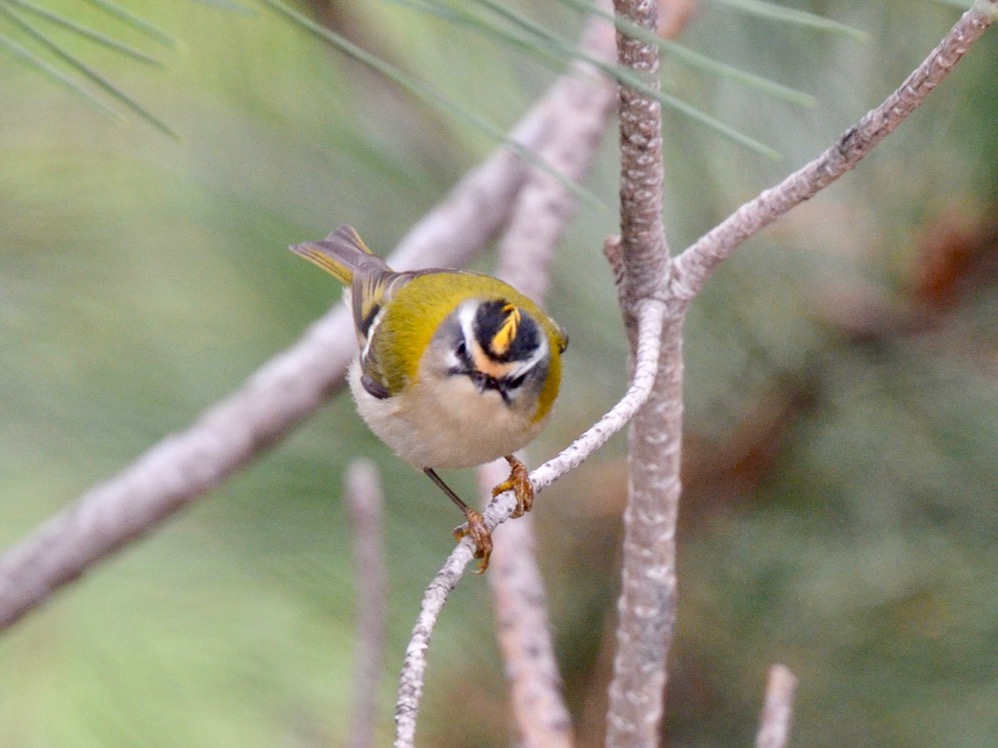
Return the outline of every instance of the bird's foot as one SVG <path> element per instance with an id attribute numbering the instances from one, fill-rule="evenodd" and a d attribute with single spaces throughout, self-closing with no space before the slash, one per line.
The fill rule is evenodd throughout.
<path id="1" fill-rule="evenodd" d="M 470 537 L 475 548 L 473 557 L 481 560 L 475 574 L 482 574 L 488 567 L 493 545 L 491 534 L 487 527 L 481 514 L 477 511 L 469 508 L 466 512 L 467 522 L 454 530 L 454 537 L 459 542 L 465 537 Z"/>
<path id="2" fill-rule="evenodd" d="M 512 490 L 516 498 L 517 506 L 509 517 L 516 518 L 531 510 L 534 497 L 534 488 L 529 476 L 529 471 L 525 464 L 512 455 L 504 456 L 509 464 L 511 469 L 509 478 L 493 488 L 492 493 L 493 498 L 506 491 Z"/>

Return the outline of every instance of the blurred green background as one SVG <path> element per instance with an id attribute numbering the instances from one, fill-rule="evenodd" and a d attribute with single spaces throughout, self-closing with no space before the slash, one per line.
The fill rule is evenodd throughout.
<path id="1" fill-rule="evenodd" d="M 666 725 L 669 746 L 747 745 L 753 737 L 768 665 L 784 662 L 800 677 L 794 745 L 985 747 L 998 737 L 998 505 L 996 501 L 998 252 L 998 42 L 992 33 L 902 128 L 853 173 L 748 244 L 715 277 L 689 319 L 679 622 L 671 663 Z M 171 48 L 81 2 L 46 0 L 44 6 L 104 30 L 166 62 L 144 66 L 52 28 L 61 41 L 178 132 L 177 142 L 130 112 L 121 126 L 6 52 L 0 72 L 0 542 L 6 547 L 224 395 L 297 337 L 339 294 L 332 282 L 285 250 L 347 221 L 384 252 L 494 145 L 465 122 L 441 113 L 322 43 L 261 3 L 122 3 L 178 40 Z M 388 743 L 396 675 L 424 585 L 452 546 L 453 507 L 365 432 L 347 397 L 339 397 L 294 435 L 187 512 L 95 569 L 0 638 L 0 746 L 312 746 L 340 744 L 351 715 L 355 601 L 341 474 L 351 457 L 370 455 L 385 471 L 390 589 L 381 732 Z M 814 109 L 796 107 L 666 60 L 662 76 L 672 91 L 785 155 L 774 164 L 669 111 L 666 116 L 666 225 L 677 251 L 745 201 L 812 157 L 897 85 L 955 21 L 957 10 L 925 0 L 885 3 L 833 0 L 794 4 L 867 31 L 868 40 L 749 17 L 720 4 L 703 3 L 682 41 L 722 61 L 815 94 Z M 540 498 L 535 514 L 566 692 L 583 746 L 599 745 L 611 655 L 625 468 L 621 438 Z M 510 127 L 557 73 L 500 40 L 401 3 L 353 1 L 304 10 L 500 128 Z M 611 405 L 624 389 L 625 346 L 600 245 L 615 228 L 616 165 L 612 130 L 587 186 L 608 208 L 579 211 L 557 260 L 548 308 L 571 332 L 566 386 L 550 428 L 530 451 L 535 462 L 552 455 Z M 420 745 L 501 746 L 513 740 L 485 583 L 469 577 L 452 597 L 432 645 Z M 517 6 L 569 40 L 582 26 L 577 13 L 554 1 Z M 473 493 L 473 474 L 449 475 L 461 493 Z M 30 44 L 2 15 L 0 34 Z"/>

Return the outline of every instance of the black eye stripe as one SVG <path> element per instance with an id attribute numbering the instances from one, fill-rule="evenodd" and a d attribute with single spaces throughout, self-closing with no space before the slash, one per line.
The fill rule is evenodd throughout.
<path id="1" fill-rule="evenodd" d="M 459 336 L 454 340 L 452 352 L 454 359 L 454 363 L 448 370 L 448 375 L 471 375 L 474 370 L 474 364 L 466 341 L 459 332 Z"/>

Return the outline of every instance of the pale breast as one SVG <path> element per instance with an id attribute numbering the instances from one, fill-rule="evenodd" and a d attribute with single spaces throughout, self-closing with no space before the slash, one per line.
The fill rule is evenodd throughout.
<path id="1" fill-rule="evenodd" d="M 514 452 L 529 443 L 543 429 L 544 421 L 532 421 L 532 412 L 522 413 L 509 407 L 498 392 L 487 390 L 481 393 L 469 378 L 458 376 L 430 382 L 420 381 L 405 392 L 390 398 L 378 399 L 369 394 L 360 383 L 360 368 L 356 363 L 351 368 L 349 379 L 359 412 L 371 430 L 401 457 L 417 467 L 450 468 L 475 466 Z"/>

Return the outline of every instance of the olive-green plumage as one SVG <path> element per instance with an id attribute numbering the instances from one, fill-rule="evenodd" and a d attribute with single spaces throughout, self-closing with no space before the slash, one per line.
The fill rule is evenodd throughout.
<path id="1" fill-rule="evenodd" d="M 514 517 L 530 509 L 534 493 L 525 467 L 512 454 L 534 439 L 546 423 L 561 384 L 561 355 L 568 344 L 564 331 L 538 305 L 506 283 L 484 274 L 444 269 L 396 272 L 369 250 L 352 227 L 341 226 L 323 241 L 295 245 L 290 248 L 348 285 L 359 350 L 358 357 L 350 371 L 349 381 L 359 412 L 373 432 L 404 459 L 428 474 L 463 511 L 469 522 L 461 534 L 471 535 L 484 571 L 493 542 L 480 514 L 466 504 L 437 476 L 434 468 L 467 467 L 505 457 L 512 467 L 511 477 L 494 491 L 514 490 L 518 501 Z"/>
<path id="2" fill-rule="evenodd" d="M 391 395 L 400 392 L 416 377 L 422 355 L 440 324 L 469 296 L 485 301 L 502 300 L 519 307 L 542 326 L 557 352 L 549 361 L 547 376 L 538 398 L 533 420 L 541 421 L 548 415 L 560 389 L 561 373 L 560 355 L 567 346 L 567 337 L 562 329 L 535 303 L 508 284 L 493 277 L 468 271 L 433 269 L 397 273 L 369 249 L 354 229 L 344 224 L 322 241 L 291 246 L 292 250 L 328 272 L 351 289 L 351 302 L 361 350 L 367 346 L 374 317 L 384 310 L 366 356 L 362 354 L 361 365 L 364 373 L 386 388 Z"/>

